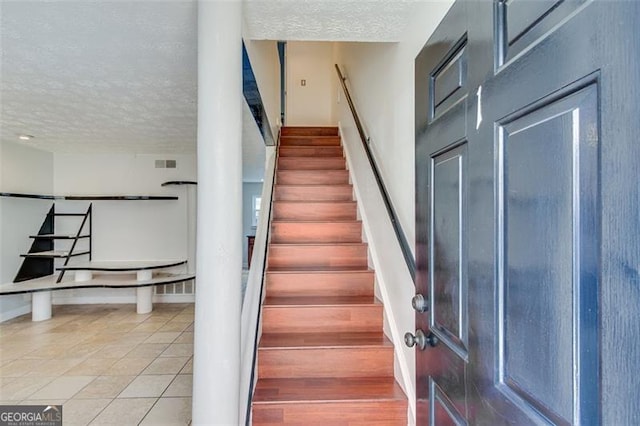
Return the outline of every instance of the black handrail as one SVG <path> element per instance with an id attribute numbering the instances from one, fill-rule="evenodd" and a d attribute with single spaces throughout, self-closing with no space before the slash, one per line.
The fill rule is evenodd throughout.
<path id="1" fill-rule="evenodd" d="M 264 289 L 266 278 L 266 273 L 268 256 L 268 252 L 273 206 L 276 177 L 276 172 L 279 154 L 279 148 L 281 131 L 279 131 L 275 145 L 275 157 L 273 165 L 274 168 L 272 180 L 271 197 L 268 214 L 265 242 L 265 248 L 266 252 L 263 261 L 262 279 L 258 302 L 261 306 L 264 293 Z M 254 341 L 254 347 L 248 399 L 245 422 L 245 426 L 249 426 L 250 424 L 252 400 L 254 389 L 255 374 L 258 349 L 259 327 L 262 310 L 259 306 L 256 322 Z"/>
<path id="2" fill-rule="evenodd" d="M 368 139 L 365 133 L 360 119 L 346 84 L 346 80 L 337 64 L 334 64 L 348 104 L 352 113 L 359 135 L 382 196 L 383 200 L 399 243 L 407 266 L 415 284 L 415 260 L 394 208 L 391 201 L 368 143 Z"/>

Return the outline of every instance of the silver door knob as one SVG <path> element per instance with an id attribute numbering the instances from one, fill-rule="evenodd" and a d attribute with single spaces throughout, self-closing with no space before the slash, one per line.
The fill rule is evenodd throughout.
<path id="1" fill-rule="evenodd" d="M 426 312 L 428 309 L 428 302 L 426 298 L 421 294 L 417 294 L 412 298 L 411 302 L 413 309 L 420 313 Z"/>
<path id="2" fill-rule="evenodd" d="M 405 333 L 404 338 L 405 344 L 409 347 L 417 346 L 419 350 L 424 350 L 427 345 L 433 347 L 437 345 L 439 341 L 437 337 L 430 332 L 428 336 L 420 329 L 415 330 L 415 335 L 409 332 Z"/>

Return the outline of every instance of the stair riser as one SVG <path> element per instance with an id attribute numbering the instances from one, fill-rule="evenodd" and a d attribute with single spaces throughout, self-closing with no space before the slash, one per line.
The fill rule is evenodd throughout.
<path id="1" fill-rule="evenodd" d="M 282 137 L 280 142 L 282 147 L 287 146 L 330 146 L 339 147 L 341 143 L 340 137 L 315 137 L 293 136 L 287 137 Z"/>
<path id="2" fill-rule="evenodd" d="M 350 185 L 344 186 L 287 186 L 277 185 L 275 191 L 275 200 L 290 201 L 348 201 L 353 200 L 353 190 Z"/>
<path id="3" fill-rule="evenodd" d="M 307 127 L 288 126 L 281 129 L 281 136 L 296 136 L 300 135 L 307 136 L 338 136 L 339 132 L 337 127 L 327 127 L 325 126 Z"/>
<path id="4" fill-rule="evenodd" d="M 276 220 L 314 220 L 319 221 L 339 219 L 340 220 L 356 220 L 356 203 L 305 203 L 276 201 L 274 203 L 273 218 Z"/>
<path id="5" fill-rule="evenodd" d="M 281 157 L 278 161 L 278 170 L 346 170 L 346 163 L 344 158 L 337 158 L 333 157 L 321 158 L 293 157 Z"/>
<path id="6" fill-rule="evenodd" d="M 382 377 L 393 376 L 393 348 L 389 346 L 381 346 L 379 347 L 368 347 L 332 348 L 260 349 L 258 359 L 258 378 L 308 378 L 353 377 Z"/>
<path id="7" fill-rule="evenodd" d="M 343 158 L 343 151 L 341 146 L 311 146 L 307 147 L 303 146 L 282 146 L 279 150 L 280 157 L 287 157 L 291 156 L 296 157 L 336 157 Z"/>
<path id="8" fill-rule="evenodd" d="M 329 425 L 352 426 L 407 426 L 407 401 L 388 400 L 377 401 L 311 402 L 266 404 L 254 403 L 252 422 L 253 426 L 274 425 Z"/>
<path id="9" fill-rule="evenodd" d="M 310 297 L 337 296 L 372 296 L 374 293 L 374 277 L 373 272 L 359 273 L 278 273 L 268 272 L 266 279 L 266 293 L 268 297 L 287 297 L 306 296 Z"/>
<path id="10" fill-rule="evenodd" d="M 278 171 L 277 174 L 276 183 L 286 185 L 306 184 L 310 185 L 315 184 L 349 184 L 349 178 L 348 171 L 344 170 L 331 170 L 317 171 L 309 170 L 307 171 L 285 170 L 283 171 Z"/>
<path id="11" fill-rule="evenodd" d="M 320 306 L 316 307 L 300 306 L 281 307 L 263 306 L 263 324 L 262 329 L 263 333 L 303 333 L 326 332 L 330 330 L 334 332 L 380 331 L 382 327 L 382 305 L 366 305 L 364 306 Z"/>
<path id="12" fill-rule="evenodd" d="M 336 222 L 317 223 L 297 222 L 273 222 L 271 230 L 271 242 L 276 243 L 329 243 L 333 242 L 354 243 L 362 241 L 362 226 L 361 222 L 348 222 L 344 223 Z"/>
<path id="13" fill-rule="evenodd" d="M 334 126 L 286 126 L 281 129 L 280 134 L 283 136 L 299 135 L 312 136 L 338 136 L 338 128 Z"/>
<path id="14" fill-rule="evenodd" d="M 367 248 L 366 244 L 357 244 L 345 246 L 337 245 L 316 246 L 296 245 L 271 245 L 270 247 L 268 263 L 270 268 L 310 268 L 317 267 L 322 268 L 339 267 L 360 267 L 365 268 L 368 266 L 367 259 Z"/>

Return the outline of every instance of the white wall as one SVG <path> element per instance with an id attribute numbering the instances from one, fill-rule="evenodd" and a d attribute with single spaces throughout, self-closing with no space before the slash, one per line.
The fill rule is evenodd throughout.
<path id="1" fill-rule="evenodd" d="M 366 132 L 370 138 L 373 152 L 403 229 L 415 253 L 414 162 L 414 60 L 453 2 L 452 0 L 443 0 L 435 2 L 416 2 L 413 18 L 400 43 L 339 43 L 337 56 Z M 338 120 L 343 121 L 347 113 L 345 108 Z"/>
<path id="2" fill-rule="evenodd" d="M 0 283 L 12 282 L 22 262 L 21 254 L 27 252 L 32 242 L 28 236 L 38 231 L 52 202 L 45 200 L 10 198 L 0 197 Z M 37 194 L 51 194 L 53 190 L 53 183 L 51 177 L 53 173 L 53 155 L 47 152 L 31 148 L 23 144 L 4 142 L 0 144 L 0 192 L 32 193 Z M 15 296 L 0 296 L 0 322 L 30 311 L 30 295 L 17 295 Z"/>
<path id="3" fill-rule="evenodd" d="M 172 180 L 196 180 L 196 155 L 157 154 L 55 154 L 55 169 L 53 174 L 54 190 L 56 194 L 88 195 L 177 195 L 179 200 L 145 201 L 93 201 L 92 223 L 93 247 L 93 260 L 128 260 L 187 259 L 187 211 L 186 186 L 174 186 L 162 187 L 161 183 Z M 76 299 L 85 302 L 101 300 L 105 302 L 135 302 L 134 291 L 94 289 L 55 292 L 54 303 L 70 303 Z M 55 206 L 58 211 L 85 211 L 90 201 L 58 201 Z M 75 232 L 76 222 L 57 220 L 56 232 Z M 173 169 L 154 167 L 156 160 L 176 160 L 177 167 Z"/>
<path id="4" fill-rule="evenodd" d="M 252 40 L 245 38 L 245 45 L 258 86 L 261 97 L 272 131 L 274 139 L 277 138 L 278 132 L 280 125 L 280 65 L 276 41 L 262 40 Z"/>
<path id="5" fill-rule="evenodd" d="M 286 43 L 286 104 L 285 121 L 287 126 L 336 125 L 336 102 L 338 82 L 334 66 L 334 43 L 326 42 L 291 42 Z M 307 85 L 301 86 L 301 80 L 305 80 Z"/>

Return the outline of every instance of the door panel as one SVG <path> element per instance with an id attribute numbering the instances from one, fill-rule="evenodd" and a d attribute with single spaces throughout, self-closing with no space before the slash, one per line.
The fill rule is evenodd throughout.
<path id="1" fill-rule="evenodd" d="M 501 0 L 496 2 L 496 24 L 495 28 L 498 44 L 496 66 L 501 66 L 514 58 L 550 33 L 560 22 L 578 9 L 586 0 Z"/>
<path id="2" fill-rule="evenodd" d="M 467 320 L 467 292 L 465 228 L 466 194 L 466 143 L 461 143 L 452 148 L 433 156 L 431 164 L 431 215 L 430 264 L 435 266 L 431 268 L 430 285 L 431 314 L 430 325 L 432 332 L 463 359 L 467 358 L 468 333 Z"/>
<path id="3" fill-rule="evenodd" d="M 499 219 L 498 263 L 501 271 L 498 278 L 499 294 L 499 377 L 505 395 L 527 410 L 538 411 L 557 424 L 570 424 L 574 418 L 574 401 L 580 377 L 589 375 L 590 371 L 580 371 L 581 359 L 597 354 L 587 348 L 581 353 L 579 336 L 583 335 L 582 328 L 593 326 L 592 321 L 582 321 L 577 313 L 585 293 L 582 289 L 597 284 L 592 278 L 598 274 L 597 265 L 592 261 L 597 253 L 585 252 L 597 247 L 597 236 L 592 233 L 581 233 L 580 221 L 594 222 L 596 194 L 598 170 L 597 109 L 597 90 L 594 84 L 573 94 L 503 123 L 498 128 L 498 153 L 499 199 L 498 210 L 504 213 Z M 592 359 L 590 365 L 598 360 Z"/>
<path id="4" fill-rule="evenodd" d="M 416 354 L 418 424 L 528 425 L 533 424 L 627 425 L 640 424 L 640 406 L 635 402 L 640 376 L 631 373 L 640 359 L 640 321 L 640 244 L 640 189 L 639 107 L 640 91 L 640 38 L 631 36 L 640 25 L 640 2 L 592 0 L 531 1 L 512 0 L 489 2 L 457 1 L 416 59 L 416 292 L 429 297 L 428 311 L 416 313 L 416 326 L 440 341 Z"/>

